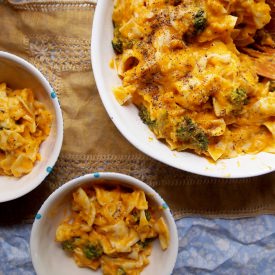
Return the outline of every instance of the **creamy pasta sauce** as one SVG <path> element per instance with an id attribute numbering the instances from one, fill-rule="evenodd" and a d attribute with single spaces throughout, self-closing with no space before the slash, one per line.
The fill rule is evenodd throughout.
<path id="1" fill-rule="evenodd" d="M 77 265 L 81 267 L 88 267 L 95 270 L 101 267 L 104 275 L 138 275 L 149 262 L 148 257 L 151 253 L 152 248 L 151 244 L 153 240 L 158 238 L 161 246 L 163 250 L 167 249 L 170 240 L 169 231 L 163 217 L 159 216 L 160 210 L 148 202 L 144 192 L 140 190 L 132 190 L 123 188 L 118 185 L 107 186 L 103 184 L 88 188 L 79 188 L 72 194 L 72 204 L 71 213 L 58 227 L 56 233 L 56 240 L 62 244 L 62 248 L 72 255 Z"/>
<path id="2" fill-rule="evenodd" d="M 115 0 L 113 13 L 114 31 L 113 47 L 116 54 L 112 63 L 122 81 L 122 86 L 114 88 L 114 93 L 120 104 L 134 103 L 137 107 L 142 120 L 153 131 L 157 138 L 165 142 L 173 150 L 189 150 L 216 160 L 220 158 L 231 158 L 240 154 L 266 152 L 275 152 L 274 137 L 275 93 L 270 89 L 271 83 L 268 79 L 259 79 L 254 64 L 247 55 L 238 50 L 253 42 L 257 30 L 262 29 L 270 20 L 270 6 L 263 0 L 254 1 L 238 0 L 225 1 L 221 0 L 139 0 L 135 1 L 125 0 Z"/>
<path id="3" fill-rule="evenodd" d="M 50 132 L 52 120 L 52 115 L 41 102 L 35 100 L 32 90 L 28 89 L 22 89 L 12 90 L 4 83 L 0 84 L 0 175 L 3 175 L 19 177 L 29 173 L 33 168 L 35 162 L 41 159 L 39 152 L 40 144 L 46 139 Z"/>

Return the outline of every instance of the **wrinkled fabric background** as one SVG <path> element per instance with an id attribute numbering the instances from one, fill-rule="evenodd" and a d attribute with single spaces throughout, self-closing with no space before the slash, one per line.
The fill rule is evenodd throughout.
<path id="1" fill-rule="evenodd" d="M 179 253 L 173 275 L 194 274 L 225 274 L 232 275 L 247 274 L 254 275 L 262 274 L 270 275 L 275 274 L 275 216 L 264 215 L 255 218 L 251 218 L 234 220 L 191 218 L 184 218 L 177 221 L 177 225 L 179 237 Z M 0 226 L 0 275 L 34 275 L 35 272 L 31 264 L 29 243 L 31 224 L 20 224 L 13 226 Z"/>

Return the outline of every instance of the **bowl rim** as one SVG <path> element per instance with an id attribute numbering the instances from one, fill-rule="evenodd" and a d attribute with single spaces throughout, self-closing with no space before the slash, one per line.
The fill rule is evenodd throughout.
<path id="1" fill-rule="evenodd" d="M 16 192 L 9 194 L 4 198 L 0 198 L 0 203 L 13 200 L 23 196 L 33 190 L 43 182 L 43 181 L 49 174 L 52 170 L 59 156 L 62 147 L 63 139 L 63 118 L 61 108 L 58 100 L 57 95 L 51 86 L 48 81 L 40 71 L 33 65 L 24 59 L 11 53 L 3 51 L 0 51 L 0 58 L 6 59 L 22 66 L 27 72 L 35 77 L 41 84 L 44 88 L 49 98 L 50 98 L 54 108 L 55 113 L 56 127 L 56 137 L 54 147 L 52 153 L 46 161 L 44 165 L 48 168 L 40 172 L 36 178 L 29 184 L 25 188 L 20 190 L 20 192 Z M 44 140 L 46 141 L 48 137 Z"/>
<path id="2" fill-rule="evenodd" d="M 163 209 L 164 210 L 163 214 L 166 218 L 169 224 L 170 236 L 173 236 L 174 240 L 172 250 L 172 256 L 173 262 L 171 260 L 168 274 L 172 274 L 172 272 L 175 266 L 178 253 L 179 242 L 178 241 L 178 234 L 176 224 L 170 209 L 160 195 L 150 186 L 144 182 L 133 177 L 125 174 L 113 172 L 94 172 L 96 173 L 87 174 L 73 179 L 65 183 L 56 189 L 43 203 L 38 211 L 33 223 L 30 236 L 30 251 L 32 262 L 35 270 L 39 275 L 40 268 L 37 264 L 35 257 L 35 244 L 40 241 L 37 238 L 39 230 L 39 221 L 44 215 L 55 200 L 62 196 L 67 190 L 69 194 L 78 187 L 82 186 L 84 183 L 85 185 L 88 180 L 90 185 L 94 185 L 97 181 L 102 180 L 118 181 L 118 184 L 123 183 L 129 186 L 132 186 L 145 192 L 145 194 L 153 194 L 153 200 L 157 202 L 157 204 L 165 206 Z"/>
<path id="3" fill-rule="evenodd" d="M 195 165 L 193 166 L 188 164 L 188 160 L 181 163 L 177 162 L 172 162 L 167 158 L 159 157 L 158 152 L 148 150 L 147 145 L 132 137 L 131 133 L 128 131 L 127 126 L 120 122 L 119 116 L 112 107 L 112 102 L 111 97 L 105 89 L 105 78 L 101 72 L 104 71 L 100 54 L 102 47 L 98 38 L 102 36 L 100 29 L 102 18 L 106 18 L 105 11 L 108 6 L 108 0 L 102 0 L 97 3 L 95 11 L 94 18 L 92 25 L 91 46 L 91 54 L 93 73 L 100 97 L 106 111 L 118 130 L 128 141 L 140 151 L 152 158 L 169 166 L 185 171 L 199 175 L 216 178 L 236 179 L 237 178 L 247 178 L 267 174 L 275 171 L 275 164 L 273 167 L 267 166 L 264 168 L 258 170 L 248 168 L 241 171 L 235 172 L 231 169 L 224 172 L 219 170 L 215 163 L 215 167 L 208 170 L 204 167 Z M 236 159 L 236 164 L 238 167 L 238 160 L 243 158 L 245 163 L 245 158 L 249 157 L 252 159 L 259 155 L 274 155 L 274 154 L 263 152 L 253 155 L 251 154 L 241 155 L 236 158 L 229 159 L 229 161 Z M 205 158 L 191 152 L 191 154 L 199 158 Z M 220 159 L 221 163 L 228 160 L 226 159 Z M 188 154 L 187 152 L 175 152 L 177 153 Z M 210 161 L 208 165 L 214 165 Z"/>

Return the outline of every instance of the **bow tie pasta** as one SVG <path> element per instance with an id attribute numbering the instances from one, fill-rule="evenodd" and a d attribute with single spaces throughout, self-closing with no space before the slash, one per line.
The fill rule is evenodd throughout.
<path id="1" fill-rule="evenodd" d="M 270 79 L 258 77 L 254 62 L 240 49 L 254 42 L 258 33 L 270 20 L 270 6 L 263 0 L 252 1 L 240 0 L 202 0 L 198 1 L 182 0 L 144 0 L 140 1 L 116 0 L 113 13 L 114 30 L 113 47 L 116 54 L 112 63 L 122 81 L 122 86 L 114 88 L 114 94 L 120 104 L 133 103 L 138 107 L 141 120 L 150 128 L 158 139 L 166 142 L 172 150 L 190 150 L 198 154 L 211 158 L 215 161 L 220 158 L 231 158 L 241 154 L 265 151 L 274 153 L 274 130 L 275 102 L 274 83 Z M 268 36 L 269 45 L 274 45 L 272 38 Z M 271 77 L 275 79 L 274 70 Z"/>
<path id="2" fill-rule="evenodd" d="M 61 243 L 64 250 L 72 254 L 77 265 L 81 267 L 88 267 L 95 270 L 101 266 L 103 274 L 116 275 L 125 275 L 123 274 L 135 275 L 140 274 L 144 267 L 149 264 L 148 257 L 151 253 L 152 248 L 151 243 L 154 239 L 159 238 L 160 244 L 163 250 L 167 249 L 170 240 L 168 228 L 163 218 L 158 216 L 153 206 L 149 204 L 143 191 L 133 190 L 125 190 L 118 186 L 111 190 L 102 186 L 103 184 L 87 189 L 78 188 L 73 194 L 71 215 L 64 220 L 58 227 L 56 231 L 56 240 Z"/>
<path id="3" fill-rule="evenodd" d="M 42 103 L 34 99 L 33 93 L 30 89 L 14 90 L 8 88 L 6 84 L 2 83 L 0 86 L 0 175 L 20 177 L 30 172 L 34 165 L 35 161 L 40 160 L 39 147 L 49 134 L 51 128 L 52 116 Z"/>

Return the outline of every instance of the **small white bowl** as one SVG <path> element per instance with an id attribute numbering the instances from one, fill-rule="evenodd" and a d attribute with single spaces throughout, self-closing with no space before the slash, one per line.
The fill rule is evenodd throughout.
<path id="1" fill-rule="evenodd" d="M 111 43 L 113 36 L 113 29 L 112 16 L 114 0 L 100 0 L 97 4 L 93 24 L 91 53 L 92 59 L 93 71 L 101 99 L 111 119 L 122 134 L 139 150 L 155 159 L 173 167 L 190 172 L 211 177 L 230 178 L 238 178 L 255 176 L 275 171 L 275 154 L 267 153 L 262 152 L 256 155 L 245 155 L 230 159 L 219 160 L 216 163 L 210 162 L 205 158 L 189 152 L 178 152 L 170 150 L 167 145 L 156 139 L 154 135 L 149 129 L 139 118 L 137 108 L 131 104 L 126 106 L 120 106 L 112 92 L 112 88 L 116 87 L 121 85 L 121 81 L 117 75 L 116 71 L 109 66 L 110 62 L 114 55 L 114 52 Z"/>
<path id="2" fill-rule="evenodd" d="M 38 275 L 45 275 L 49 274 L 54 275 L 81 275 L 102 274 L 101 270 L 93 271 L 88 268 L 79 268 L 71 257 L 66 254 L 55 240 L 55 233 L 58 226 L 65 217 L 65 213 L 68 213 L 71 201 L 71 194 L 79 187 L 85 185 L 92 185 L 101 181 L 106 181 L 112 185 L 112 182 L 122 184 L 122 185 L 142 190 L 152 198 L 153 202 L 160 206 L 161 215 L 165 220 L 168 226 L 170 233 L 170 243 L 167 250 L 162 251 L 158 241 L 154 241 L 152 253 L 149 259 L 150 263 L 142 272 L 143 275 L 161 274 L 162 275 L 170 275 L 175 264 L 178 250 L 178 237 L 175 222 L 171 213 L 167 205 L 161 197 L 150 187 L 146 184 L 132 177 L 123 174 L 115 173 L 93 173 L 74 179 L 63 185 L 52 193 L 39 210 L 34 222 L 31 233 L 30 242 L 32 260 L 35 270 Z"/>
<path id="3" fill-rule="evenodd" d="M 23 59 L 7 52 L 0 51 L 0 83 L 5 82 L 11 88 L 16 89 L 31 88 L 36 98 L 46 106 L 53 116 L 53 120 L 50 134 L 40 147 L 41 160 L 36 162 L 32 171 L 28 174 L 20 178 L 0 176 L 0 202 L 3 202 L 15 199 L 24 195 L 32 190 L 40 184 L 51 171 L 59 155 L 61 149 L 63 138 L 63 126 L 62 113 L 55 93 L 46 79 L 35 67 Z"/>

